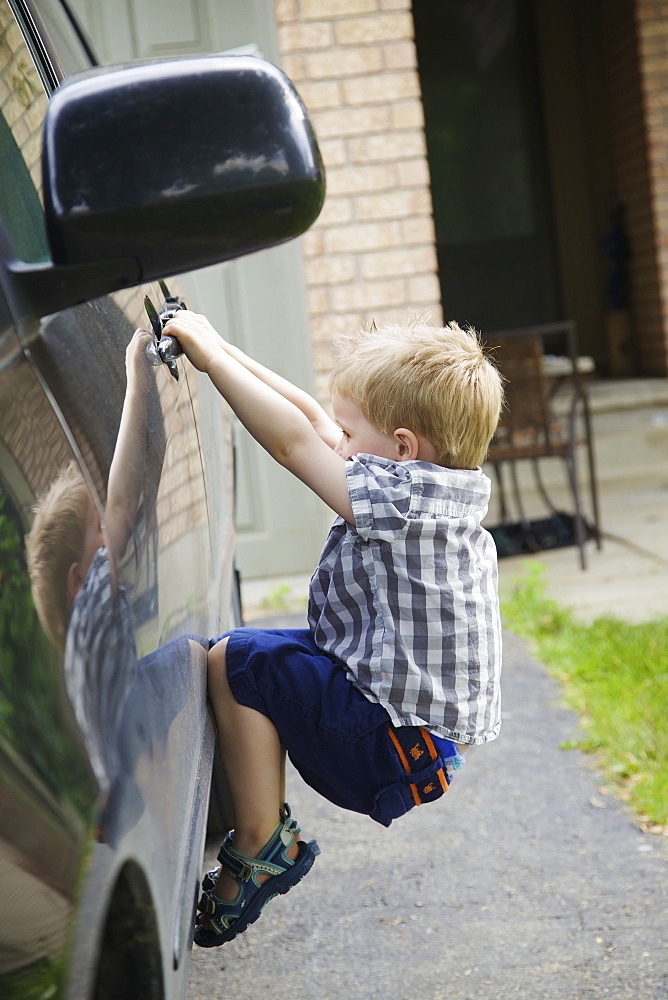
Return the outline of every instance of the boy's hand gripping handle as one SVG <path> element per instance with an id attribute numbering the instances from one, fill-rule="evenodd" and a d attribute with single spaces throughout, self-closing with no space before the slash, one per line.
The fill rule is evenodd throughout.
<path id="1" fill-rule="evenodd" d="M 177 311 L 187 308 L 183 299 L 170 294 L 164 282 L 160 280 L 159 284 L 166 298 L 158 313 L 149 297 L 145 295 L 144 302 L 145 308 L 155 336 L 155 341 L 147 346 L 147 354 L 152 365 L 166 364 L 173 377 L 178 380 L 179 376 L 176 360 L 183 352 L 176 338 L 169 335 L 163 335 L 163 328 L 168 321 L 173 318 Z"/>

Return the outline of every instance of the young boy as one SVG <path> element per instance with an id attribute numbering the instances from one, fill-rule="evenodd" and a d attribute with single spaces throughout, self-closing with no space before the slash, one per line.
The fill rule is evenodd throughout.
<path id="1" fill-rule="evenodd" d="M 479 469 L 497 424 L 502 402 L 501 380 L 473 333 L 452 324 L 440 330 L 417 321 L 401 326 L 367 330 L 349 338 L 331 379 L 334 422 L 311 397 L 222 341 L 204 317 L 180 311 L 165 331 L 177 337 L 190 361 L 209 377 L 256 440 L 338 514 L 310 585 L 308 630 L 239 629 L 213 642 L 209 655 L 209 687 L 233 803 L 235 826 L 220 849 L 221 869 L 205 876 L 195 941 L 206 948 L 228 942 L 255 920 L 270 897 L 287 891 L 311 868 L 318 846 L 298 839 L 299 829 L 283 799 L 285 749 L 306 782 L 337 805 L 367 814 L 385 826 L 417 804 L 442 795 L 465 747 L 494 739 L 499 732 L 501 650 L 494 543 L 481 524 L 488 505 L 489 481 Z"/>

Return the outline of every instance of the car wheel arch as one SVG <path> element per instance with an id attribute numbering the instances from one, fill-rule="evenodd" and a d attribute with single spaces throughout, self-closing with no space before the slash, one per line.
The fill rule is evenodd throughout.
<path id="1" fill-rule="evenodd" d="M 126 1000 L 162 1000 L 165 995 L 161 944 L 157 918 L 151 892 L 143 871 L 137 863 L 131 860 L 125 862 L 117 877 L 108 905 L 101 937 L 94 984 L 90 995 L 92 1000 L 116 1000 L 120 995 Z"/>

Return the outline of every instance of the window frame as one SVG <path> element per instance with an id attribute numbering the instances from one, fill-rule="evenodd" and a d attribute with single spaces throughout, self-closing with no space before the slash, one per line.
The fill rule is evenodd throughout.
<path id="1" fill-rule="evenodd" d="M 22 33 L 40 75 L 40 77 L 48 98 L 56 88 L 69 74 L 51 40 L 49 26 L 37 5 L 26 0 L 6 0 Z M 64 24 L 71 31 L 82 51 L 86 62 L 79 68 L 82 70 L 99 66 L 99 61 L 89 40 L 67 0 L 53 0 L 60 10 Z"/>
<path id="2" fill-rule="evenodd" d="M 24 0 L 7 0 L 8 5 L 14 16 L 31 54 L 48 99 L 61 81 L 56 71 L 55 64 L 39 31 L 32 10 Z"/>

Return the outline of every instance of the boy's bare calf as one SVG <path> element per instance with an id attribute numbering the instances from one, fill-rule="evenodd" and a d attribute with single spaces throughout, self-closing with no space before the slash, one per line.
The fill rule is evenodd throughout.
<path id="1" fill-rule="evenodd" d="M 226 657 L 227 639 L 223 639 L 210 650 L 208 660 L 208 687 L 218 728 L 218 737 L 232 799 L 235 826 L 234 831 L 234 849 L 252 858 L 257 857 L 276 830 L 277 819 L 285 798 L 285 755 L 276 730 L 269 718 L 254 709 L 239 704 L 234 698 L 227 678 Z M 221 871 L 214 892 L 220 899 L 233 900 L 238 894 L 238 883 Z M 298 841 L 302 838 L 298 837 L 287 855 L 294 860 L 298 852 Z M 272 876 L 260 874 L 258 881 L 263 882 Z"/>

